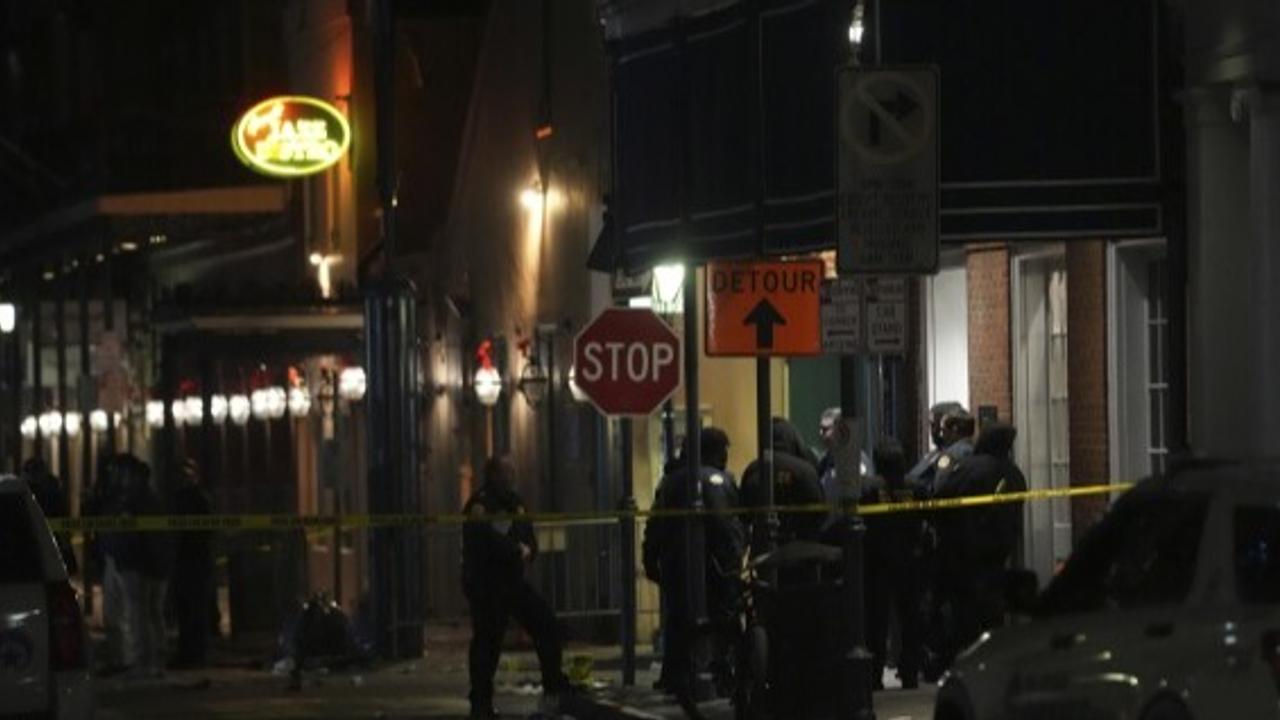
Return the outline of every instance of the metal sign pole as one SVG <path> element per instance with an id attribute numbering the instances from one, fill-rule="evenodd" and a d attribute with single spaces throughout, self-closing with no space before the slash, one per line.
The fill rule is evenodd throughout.
<path id="1" fill-rule="evenodd" d="M 620 550 L 623 558 L 622 577 L 621 623 L 622 665 L 623 685 L 635 686 L 636 662 L 636 523 L 634 514 L 621 517 L 620 527 L 621 537 Z M 620 501 L 620 509 L 630 514 L 637 510 L 634 495 L 633 457 L 633 420 L 627 417 L 621 419 L 618 424 L 621 436 L 622 458 L 622 497 Z"/>

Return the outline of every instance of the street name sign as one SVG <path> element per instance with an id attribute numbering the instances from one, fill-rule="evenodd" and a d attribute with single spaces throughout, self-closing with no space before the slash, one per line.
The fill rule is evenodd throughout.
<path id="1" fill-rule="evenodd" d="M 939 251 L 939 77 L 936 67 L 883 67 L 871 69 L 847 67 L 837 73 L 837 194 L 836 198 L 838 269 L 842 273 L 933 273 L 937 270 Z"/>
<path id="2" fill-rule="evenodd" d="M 632 416 L 647 416 L 675 392 L 681 381 L 681 340 L 658 315 L 648 309 L 606 308 L 576 336 L 574 346 L 574 382 L 601 412 L 607 415 Z"/>
<path id="3" fill-rule="evenodd" d="M 820 325 L 819 296 L 824 267 L 820 260 L 804 261 L 712 261 L 706 265 L 706 353 L 712 356 L 794 356 L 817 355 L 822 352 Z"/>

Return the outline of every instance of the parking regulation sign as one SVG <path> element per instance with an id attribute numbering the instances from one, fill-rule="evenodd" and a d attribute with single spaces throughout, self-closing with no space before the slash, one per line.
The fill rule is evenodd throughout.
<path id="1" fill-rule="evenodd" d="M 842 68 L 837 75 L 837 228 L 838 266 L 840 273 L 932 273 L 937 269 L 939 248 L 939 81 L 936 67 L 881 67 L 872 69 Z"/>

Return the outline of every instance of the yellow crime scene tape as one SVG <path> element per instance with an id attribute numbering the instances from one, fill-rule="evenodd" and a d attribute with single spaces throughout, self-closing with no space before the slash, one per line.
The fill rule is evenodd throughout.
<path id="1" fill-rule="evenodd" d="M 460 513 L 442 514 L 352 514 L 321 516 L 273 514 L 126 516 L 62 518 L 48 520 L 53 532 L 91 532 L 280 531 L 305 530 L 310 535 L 322 530 L 409 527 L 437 527 L 458 526 L 476 518 Z M 626 519 L 680 518 L 701 515 L 822 514 L 834 512 L 833 505 L 823 503 L 799 506 L 777 506 L 765 508 L 689 509 L 665 509 L 531 513 L 511 515 L 483 514 L 483 521 L 526 520 L 538 525 L 611 524 Z M 839 510 L 866 516 L 975 507 L 998 504 L 1111 494 L 1129 490 L 1135 483 L 1115 483 L 1055 489 L 1044 489 L 986 495 L 866 504 Z"/>

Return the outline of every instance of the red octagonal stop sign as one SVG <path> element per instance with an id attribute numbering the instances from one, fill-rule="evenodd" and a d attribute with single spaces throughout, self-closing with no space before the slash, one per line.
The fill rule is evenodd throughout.
<path id="1" fill-rule="evenodd" d="M 574 355 L 575 382 L 603 413 L 611 415 L 649 415 L 678 388 L 681 377 L 681 344 L 679 338 L 660 317 L 648 309 L 607 308 L 579 333 L 575 340 Z"/>

